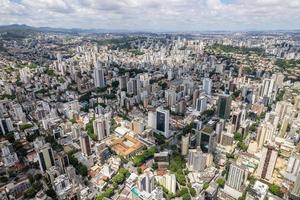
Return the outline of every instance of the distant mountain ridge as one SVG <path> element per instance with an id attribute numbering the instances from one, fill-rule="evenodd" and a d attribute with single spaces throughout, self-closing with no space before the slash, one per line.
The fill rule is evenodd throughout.
<path id="1" fill-rule="evenodd" d="M 63 33 L 76 34 L 84 33 L 88 34 L 97 33 L 114 33 L 129 32 L 131 31 L 123 30 L 115 30 L 95 29 L 87 29 L 73 28 L 67 29 L 69 28 L 62 28 L 42 27 L 36 27 L 30 26 L 23 24 L 12 24 L 10 25 L 0 25 L 0 32 L 11 31 L 23 31 L 40 32 L 44 32 Z"/>

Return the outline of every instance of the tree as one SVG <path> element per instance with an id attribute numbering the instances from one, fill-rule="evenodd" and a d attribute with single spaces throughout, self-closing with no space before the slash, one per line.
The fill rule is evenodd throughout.
<path id="1" fill-rule="evenodd" d="M 152 168 L 153 170 L 157 170 L 158 168 L 158 163 L 155 162 L 152 164 Z"/>
<path id="2" fill-rule="evenodd" d="M 27 198 L 31 199 L 31 198 L 35 197 L 36 192 L 34 188 L 30 187 L 32 188 L 27 189 L 24 193 L 24 197 Z"/>
<path id="3" fill-rule="evenodd" d="M 269 188 L 269 191 L 273 194 L 277 196 L 282 198 L 284 194 L 283 193 L 280 186 L 279 186 L 275 184 L 271 184 Z"/>
<path id="4" fill-rule="evenodd" d="M 242 141 L 243 139 L 242 135 L 238 132 L 234 133 L 234 140 L 238 141 Z"/>
<path id="5" fill-rule="evenodd" d="M 125 178 L 123 174 L 119 173 L 113 177 L 112 180 L 113 183 L 122 184 L 124 182 Z"/>
<path id="6" fill-rule="evenodd" d="M 113 188 L 109 188 L 105 190 L 107 191 L 104 192 L 104 197 L 110 198 L 114 193 L 114 189 Z"/>
<path id="7" fill-rule="evenodd" d="M 152 147 L 150 148 L 145 150 L 140 154 L 134 157 L 133 158 L 132 160 L 134 164 L 134 166 L 139 166 L 145 162 L 147 160 L 153 157 L 157 150 L 156 151 L 156 147 Z"/>
<path id="8" fill-rule="evenodd" d="M 137 169 L 137 172 L 139 175 L 142 174 L 142 170 L 139 166 Z"/>
<path id="9" fill-rule="evenodd" d="M 226 181 L 222 178 L 219 178 L 217 181 L 218 186 L 222 188 L 224 188 L 225 182 Z"/>
<path id="10" fill-rule="evenodd" d="M 237 147 L 243 151 L 245 151 L 243 152 L 247 151 L 248 147 L 245 143 L 240 141 L 239 143 L 238 141 Z"/>
<path id="11" fill-rule="evenodd" d="M 209 187 L 209 183 L 205 182 L 203 185 L 203 189 L 205 190 Z"/>
<path id="12" fill-rule="evenodd" d="M 125 177 L 129 177 L 130 176 L 130 172 L 126 169 L 124 168 L 120 168 L 119 171 L 119 173 L 123 174 Z"/>
<path id="13" fill-rule="evenodd" d="M 119 81 L 112 81 L 112 86 L 113 88 L 117 88 L 119 85 Z"/>
<path id="14" fill-rule="evenodd" d="M 189 193 L 188 188 L 185 187 L 183 188 L 178 192 L 178 196 L 182 197 L 182 199 L 186 200 L 190 200 L 190 197 Z"/>
<path id="15" fill-rule="evenodd" d="M 192 197 L 195 197 L 196 195 L 196 190 L 193 188 L 189 186 L 189 190 Z"/>
<path id="16" fill-rule="evenodd" d="M 50 198 L 56 199 L 57 195 L 55 191 L 51 188 L 52 189 L 47 190 L 46 192 L 47 196 L 52 197 Z"/>

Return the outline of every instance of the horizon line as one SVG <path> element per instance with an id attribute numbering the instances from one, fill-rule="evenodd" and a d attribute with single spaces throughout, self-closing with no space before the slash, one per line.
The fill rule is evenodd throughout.
<path id="1" fill-rule="evenodd" d="M 58 29 L 71 30 L 92 31 L 104 31 L 111 32 L 109 31 L 120 32 L 129 32 L 136 33 L 140 32 L 149 33 L 191 33 L 212 32 L 233 32 L 231 33 L 238 32 L 286 32 L 296 32 L 300 31 L 300 29 L 243 29 L 223 30 L 219 29 L 218 31 L 217 29 L 211 30 L 161 30 L 147 29 L 141 30 L 135 29 L 125 29 L 105 28 L 90 28 L 70 27 L 63 27 L 43 26 L 37 26 L 25 24 L 12 23 L 14 24 L 0 24 L 0 28 L 3 27 L 8 26 L 6 27 L 13 26 L 25 26 L 38 29 L 43 28 Z"/>

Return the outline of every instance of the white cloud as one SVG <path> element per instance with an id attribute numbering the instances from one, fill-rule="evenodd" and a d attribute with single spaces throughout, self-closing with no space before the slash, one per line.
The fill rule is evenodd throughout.
<path id="1" fill-rule="evenodd" d="M 6 24 L 17 23 L 38 26 L 94 28 L 117 29 L 142 30 L 177 30 L 181 31 L 196 30 L 239 30 L 262 29 L 300 29 L 300 0 L 213 0 L 33 0 L 0 0 L 0 24 Z"/>

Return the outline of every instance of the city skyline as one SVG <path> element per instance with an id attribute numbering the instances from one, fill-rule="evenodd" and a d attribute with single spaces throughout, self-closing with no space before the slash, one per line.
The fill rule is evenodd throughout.
<path id="1" fill-rule="evenodd" d="M 132 0 L 114 1 L 78 1 L 66 0 L 62 1 L 50 0 L 45 1 L 11 0 L 1 0 L 0 7 L 5 8 L 0 10 L 0 25 L 19 24 L 24 24 L 36 27 L 70 28 L 91 29 L 124 30 L 128 31 L 171 32 L 212 31 L 253 31 L 276 30 L 295 30 L 300 28 L 300 2 L 296 0 L 287 1 L 271 0 L 257 0 L 253 1 L 237 0 L 191 0 L 185 1 L 181 0 L 153 1 L 136 1 Z"/>

